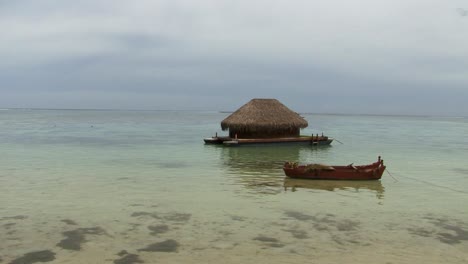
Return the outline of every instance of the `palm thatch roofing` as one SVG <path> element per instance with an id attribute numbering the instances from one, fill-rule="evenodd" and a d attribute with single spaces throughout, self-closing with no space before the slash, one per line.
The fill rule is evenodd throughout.
<path id="1" fill-rule="evenodd" d="M 308 127 L 308 122 L 297 113 L 291 110 L 276 99 L 253 99 L 241 107 L 222 121 L 221 126 L 222 130 L 230 130 L 247 132 L 266 131 L 294 131 Z"/>

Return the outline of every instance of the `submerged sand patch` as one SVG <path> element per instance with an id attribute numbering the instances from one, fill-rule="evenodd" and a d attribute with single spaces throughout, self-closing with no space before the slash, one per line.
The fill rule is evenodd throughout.
<path id="1" fill-rule="evenodd" d="M 127 250 L 123 250 L 116 255 L 121 256 L 121 258 L 113 261 L 114 264 L 129 264 L 140 263 L 144 263 L 137 254 L 131 254 L 126 251 Z"/>
<path id="2" fill-rule="evenodd" d="M 77 251 L 81 250 L 81 245 L 87 241 L 86 239 L 86 235 L 101 235 L 105 234 L 105 230 L 99 227 L 92 227 L 90 228 L 79 228 L 74 230 L 68 231 L 62 233 L 66 238 L 60 241 L 57 245 L 58 246 L 64 249 L 72 250 L 76 250 Z"/>
<path id="3" fill-rule="evenodd" d="M 138 251 L 158 252 L 177 252 L 177 250 L 180 245 L 177 241 L 172 239 L 169 239 L 164 241 L 151 244 L 142 249 L 138 249 Z"/>
<path id="4" fill-rule="evenodd" d="M 49 262 L 55 260 L 55 253 L 49 250 L 44 250 L 40 251 L 37 251 L 24 254 L 23 256 L 13 260 L 8 264 L 30 264 L 40 262 Z"/>

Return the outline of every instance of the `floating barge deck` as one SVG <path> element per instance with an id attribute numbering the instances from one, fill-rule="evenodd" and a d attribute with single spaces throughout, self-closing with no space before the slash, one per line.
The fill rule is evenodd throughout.
<path id="1" fill-rule="evenodd" d="M 293 137 L 271 138 L 242 138 L 220 137 L 216 136 L 214 137 L 204 139 L 205 144 L 215 144 L 229 146 L 249 145 L 264 144 L 297 144 L 320 145 L 330 145 L 334 139 L 326 136 L 305 136 Z"/>

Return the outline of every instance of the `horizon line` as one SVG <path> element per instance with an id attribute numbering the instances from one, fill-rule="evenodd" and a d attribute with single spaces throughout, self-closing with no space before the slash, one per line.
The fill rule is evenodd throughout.
<path id="1" fill-rule="evenodd" d="M 11 110 L 24 110 L 63 111 L 143 111 L 156 111 L 183 111 L 208 112 L 231 113 L 236 112 L 231 110 L 212 110 L 204 109 L 206 110 L 198 109 L 199 110 L 193 109 L 130 109 L 108 108 L 38 108 L 34 107 L 30 108 L 22 107 L 14 107 L 8 108 L 0 108 L 0 111 Z M 442 115 L 420 114 L 393 114 L 389 113 L 385 114 L 363 113 L 343 113 L 335 112 L 337 113 L 329 112 L 297 112 L 298 114 L 303 115 L 319 115 L 342 116 L 375 116 L 398 117 L 422 117 L 429 118 L 433 117 L 450 118 L 468 118 L 468 116 L 458 115 L 460 116 L 452 115 Z"/>

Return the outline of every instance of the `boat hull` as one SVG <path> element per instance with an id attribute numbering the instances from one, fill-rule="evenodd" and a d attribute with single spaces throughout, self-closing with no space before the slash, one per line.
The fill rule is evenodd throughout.
<path id="1" fill-rule="evenodd" d="M 344 166 L 326 166 L 317 164 L 301 165 L 297 165 L 294 163 L 286 162 L 283 168 L 285 175 L 291 178 L 309 179 L 326 180 L 380 180 L 386 167 L 380 157 L 377 162 L 367 165 L 356 166 L 352 165 Z"/>
<path id="2" fill-rule="evenodd" d="M 223 144 L 223 142 L 231 140 L 233 140 L 229 137 L 221 137 L 213 136 L 215 137 L 208 138 L 204 138 L 205 145 L 206 144 Z"/>

